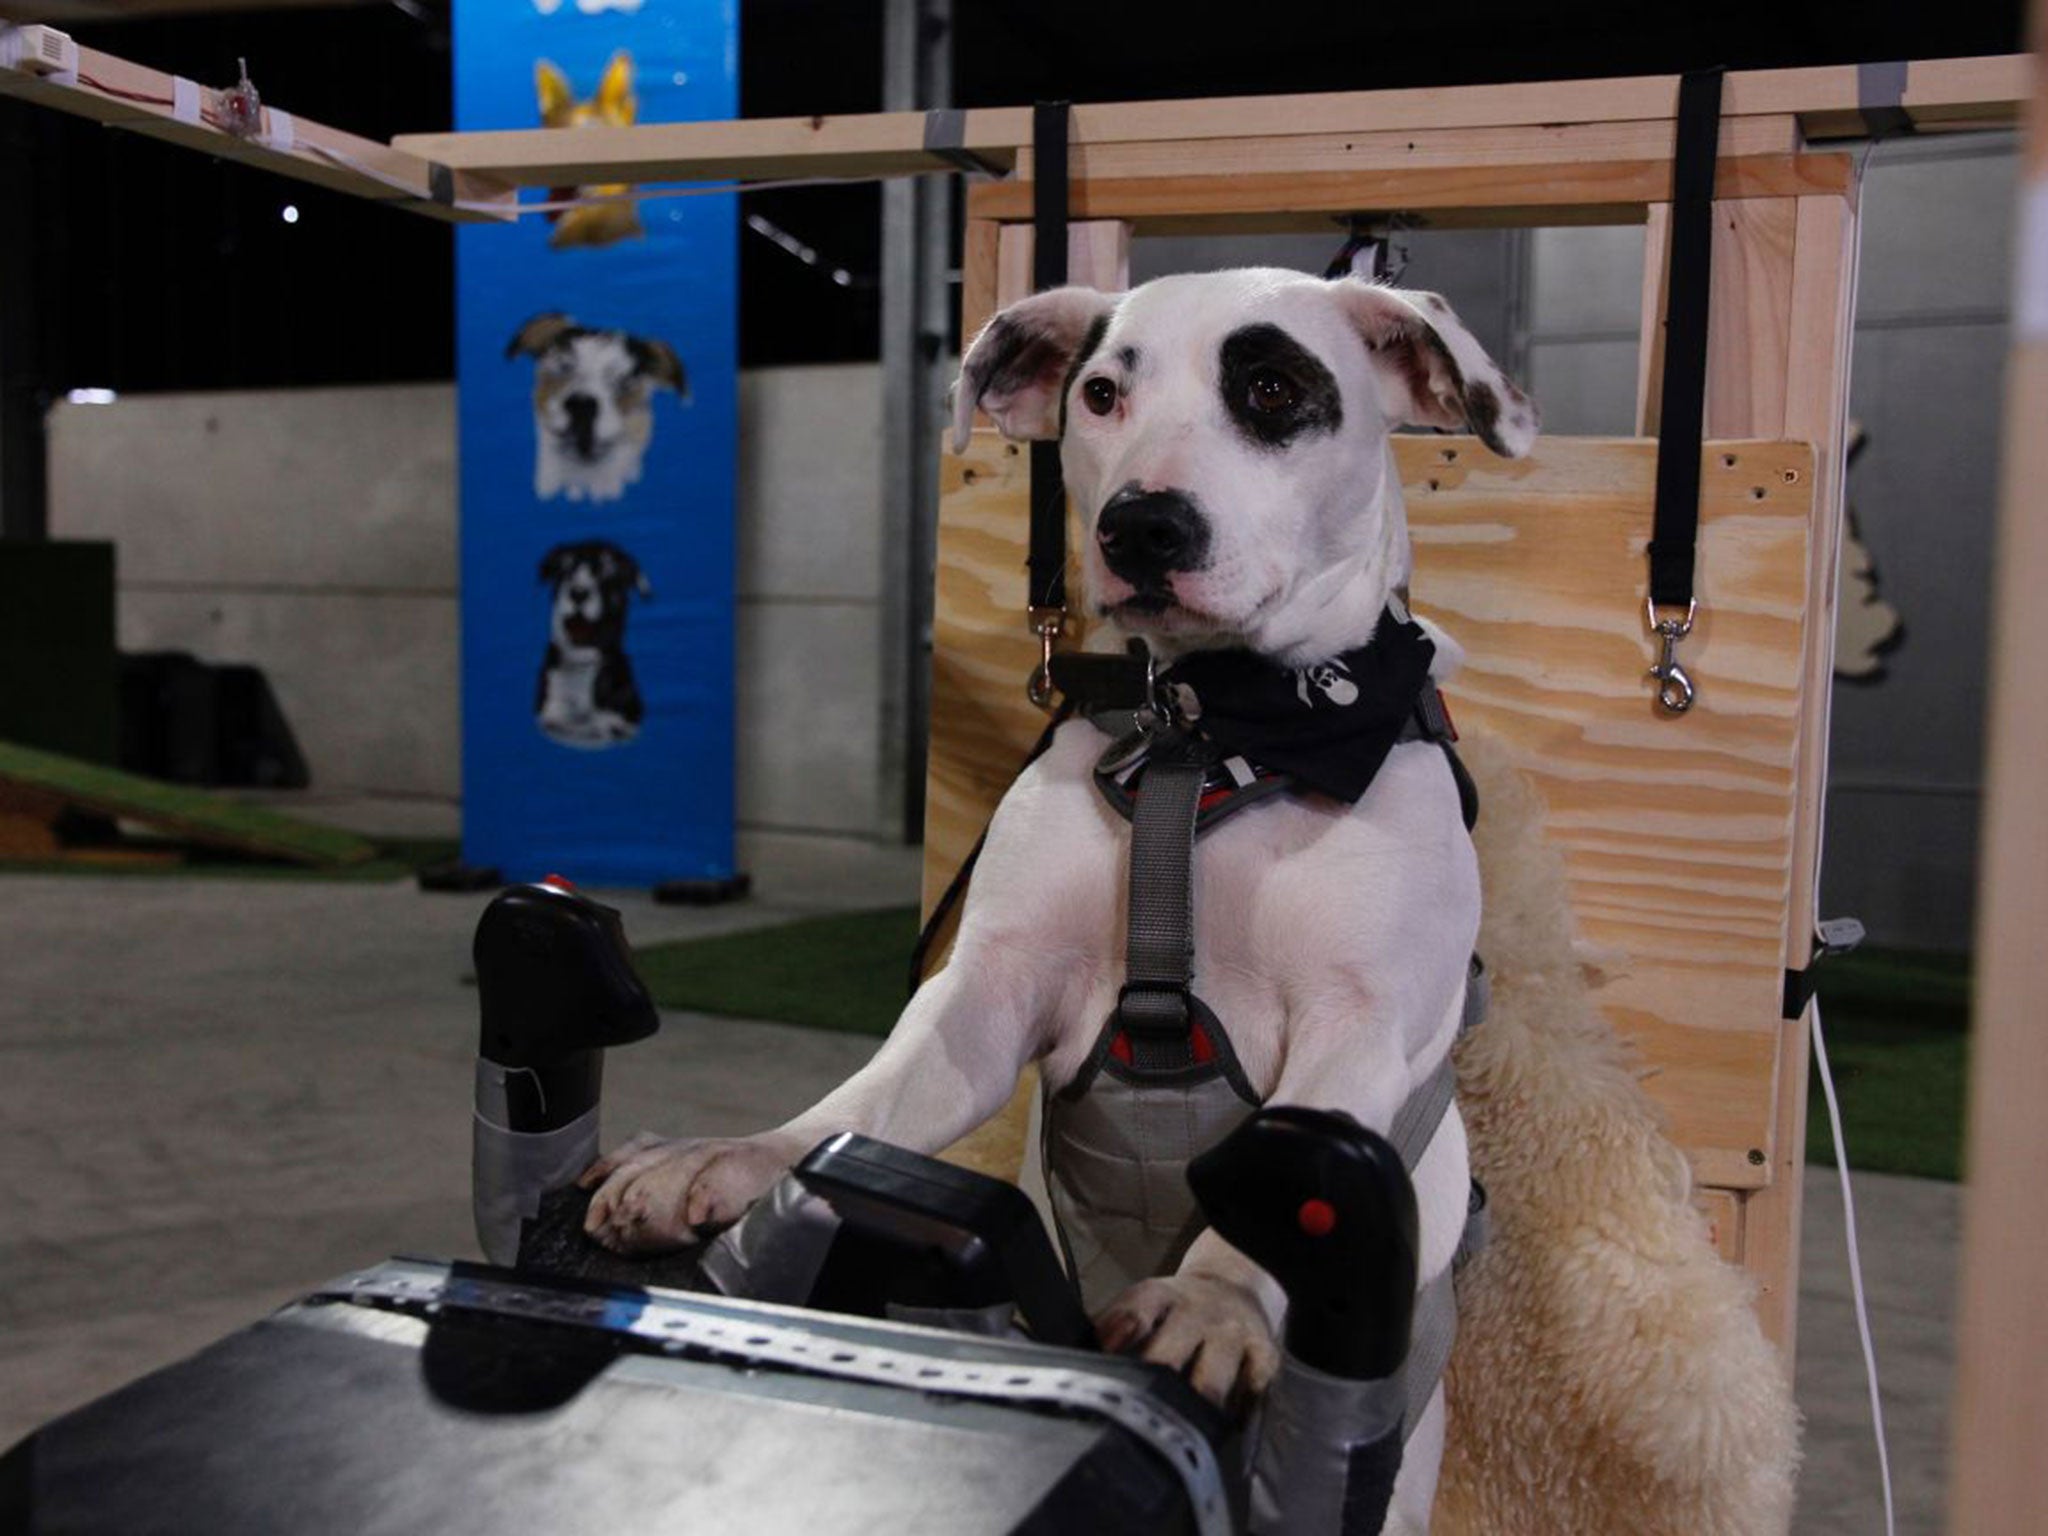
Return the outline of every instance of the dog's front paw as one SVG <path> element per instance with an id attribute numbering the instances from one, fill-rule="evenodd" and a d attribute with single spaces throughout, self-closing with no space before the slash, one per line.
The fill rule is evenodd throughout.
<path id="1" fill-rule="evenodd" d="M 584 1222 L 587 1234 L 599 1244 L 621 1253 L 656 1252 L 694 1244 L 710 1229 L 735 1221 L 788 1171 L 796 1157 L 781 1141 L 767 1136 L 741 1139 L 667 1140 L 642 1133 L 586 1170 L 578 1182 L 586 1188 L 598 1183 Z"/>
<path id="2" fill-rule="evenodd" d="M 1131 1353 L 1182 1372 L 1198 1391 L 1221 1407 L 1241 1394 L 1262 1392 L 1278 1369 L 1279 1352 L 1265 1314 L 1250 1289 L 1226 1280 L 1198 1274 L 1147 1279 L 1123 1291 L 1096 1320 L 1102 1345 L 1109 1352 Z"/>

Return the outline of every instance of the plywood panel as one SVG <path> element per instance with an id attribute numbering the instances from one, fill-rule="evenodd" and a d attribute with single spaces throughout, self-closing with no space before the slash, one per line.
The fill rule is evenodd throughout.
<path id="1" fill-rule="evenodd" d="M 1551 831 L 1565 852 L 1580 928 L 1607 955 L 1601 1005 L 1656 1069 L 1649 1085 L 1705 1184 L 1747 1189 L 1769 1178 L 1805 619 L 1811 454 L 1802 444 L 1721 443 L 1704 455 L 1700 622 L 1685 655 L 1703 690 L 1696 710 L 1675 720 L 1656 711 L 1645 672 L 1653 656 L 1642 618 L 1655 445 L 1637 440 L 1546 439 L 1532 459 L 1507 464 L 1465 438 L 1404 437 L 1396 442 L 1417 546 L 1416 604 L 1468 646 L 1468 664 L 1452 690 L 1459 721 L 1507 741 L 1550 805 Z M 1026 454 L 985 431 L 943 473 L 927 837 L 927 895 L 970 847 L 1044 721 L 1022 694 L 1036 652 L 1022 625 Z"/>

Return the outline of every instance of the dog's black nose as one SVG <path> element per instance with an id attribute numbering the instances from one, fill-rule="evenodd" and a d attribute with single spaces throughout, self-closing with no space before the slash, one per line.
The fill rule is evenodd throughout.
<path id="1" fill-rule="evenodd" d="M 1174 491 L 1143 491 L 1129 486 L 1108 500 L 1098 517 L 1096 537 L 1105 562 L 1113 573 L 1138 586 L 1157 581 L 1170 572 L 1198 569 L 1208 557 L 1209 533 L 1206 521 L 1186 497 Z"/>
<path id="2" fill-rule="evenodd" d="M 595 397 L 586 393 L 576 392 L 563 396 L 562 405 L 571 438 L 580 451 L 588 453 L 594 442 L 595 420 L 600 406 Z"/>

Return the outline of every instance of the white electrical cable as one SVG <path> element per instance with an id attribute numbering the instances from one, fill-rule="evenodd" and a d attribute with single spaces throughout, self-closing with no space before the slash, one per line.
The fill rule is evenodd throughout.
<path id="1" fill-rule="evenodd" d="M 1895 1536 L 1894 1500 L 1875 1351 L 1863 1281 L 1860 1250 L 1848 1159 L 1837 1097 L 1821 1026 L 1818 1001 L 1810 1005 L 1810 1032 L 1828 1113 L 1841 1190 L 1853 1301 L 1865 1368 L 1884 1504 L 1886 1536 Z"/>

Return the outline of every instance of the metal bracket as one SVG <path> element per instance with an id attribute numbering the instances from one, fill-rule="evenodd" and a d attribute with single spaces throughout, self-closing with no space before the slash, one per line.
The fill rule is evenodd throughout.
<path id="1" fill-rule="evenodd" d="M 1820 922 L 1816 927 L 1813 952 L 1806 968 L 1786 971 L 1782 1004 L 1782 1017 L 1787 1020 L 1799 1019 L 1814 996 L 1816 968 L 1828 957 L 1852 952 L 1860 946 L 1867 934 L 1864 925 L 1854 917 L 1843 917 Z"/>

